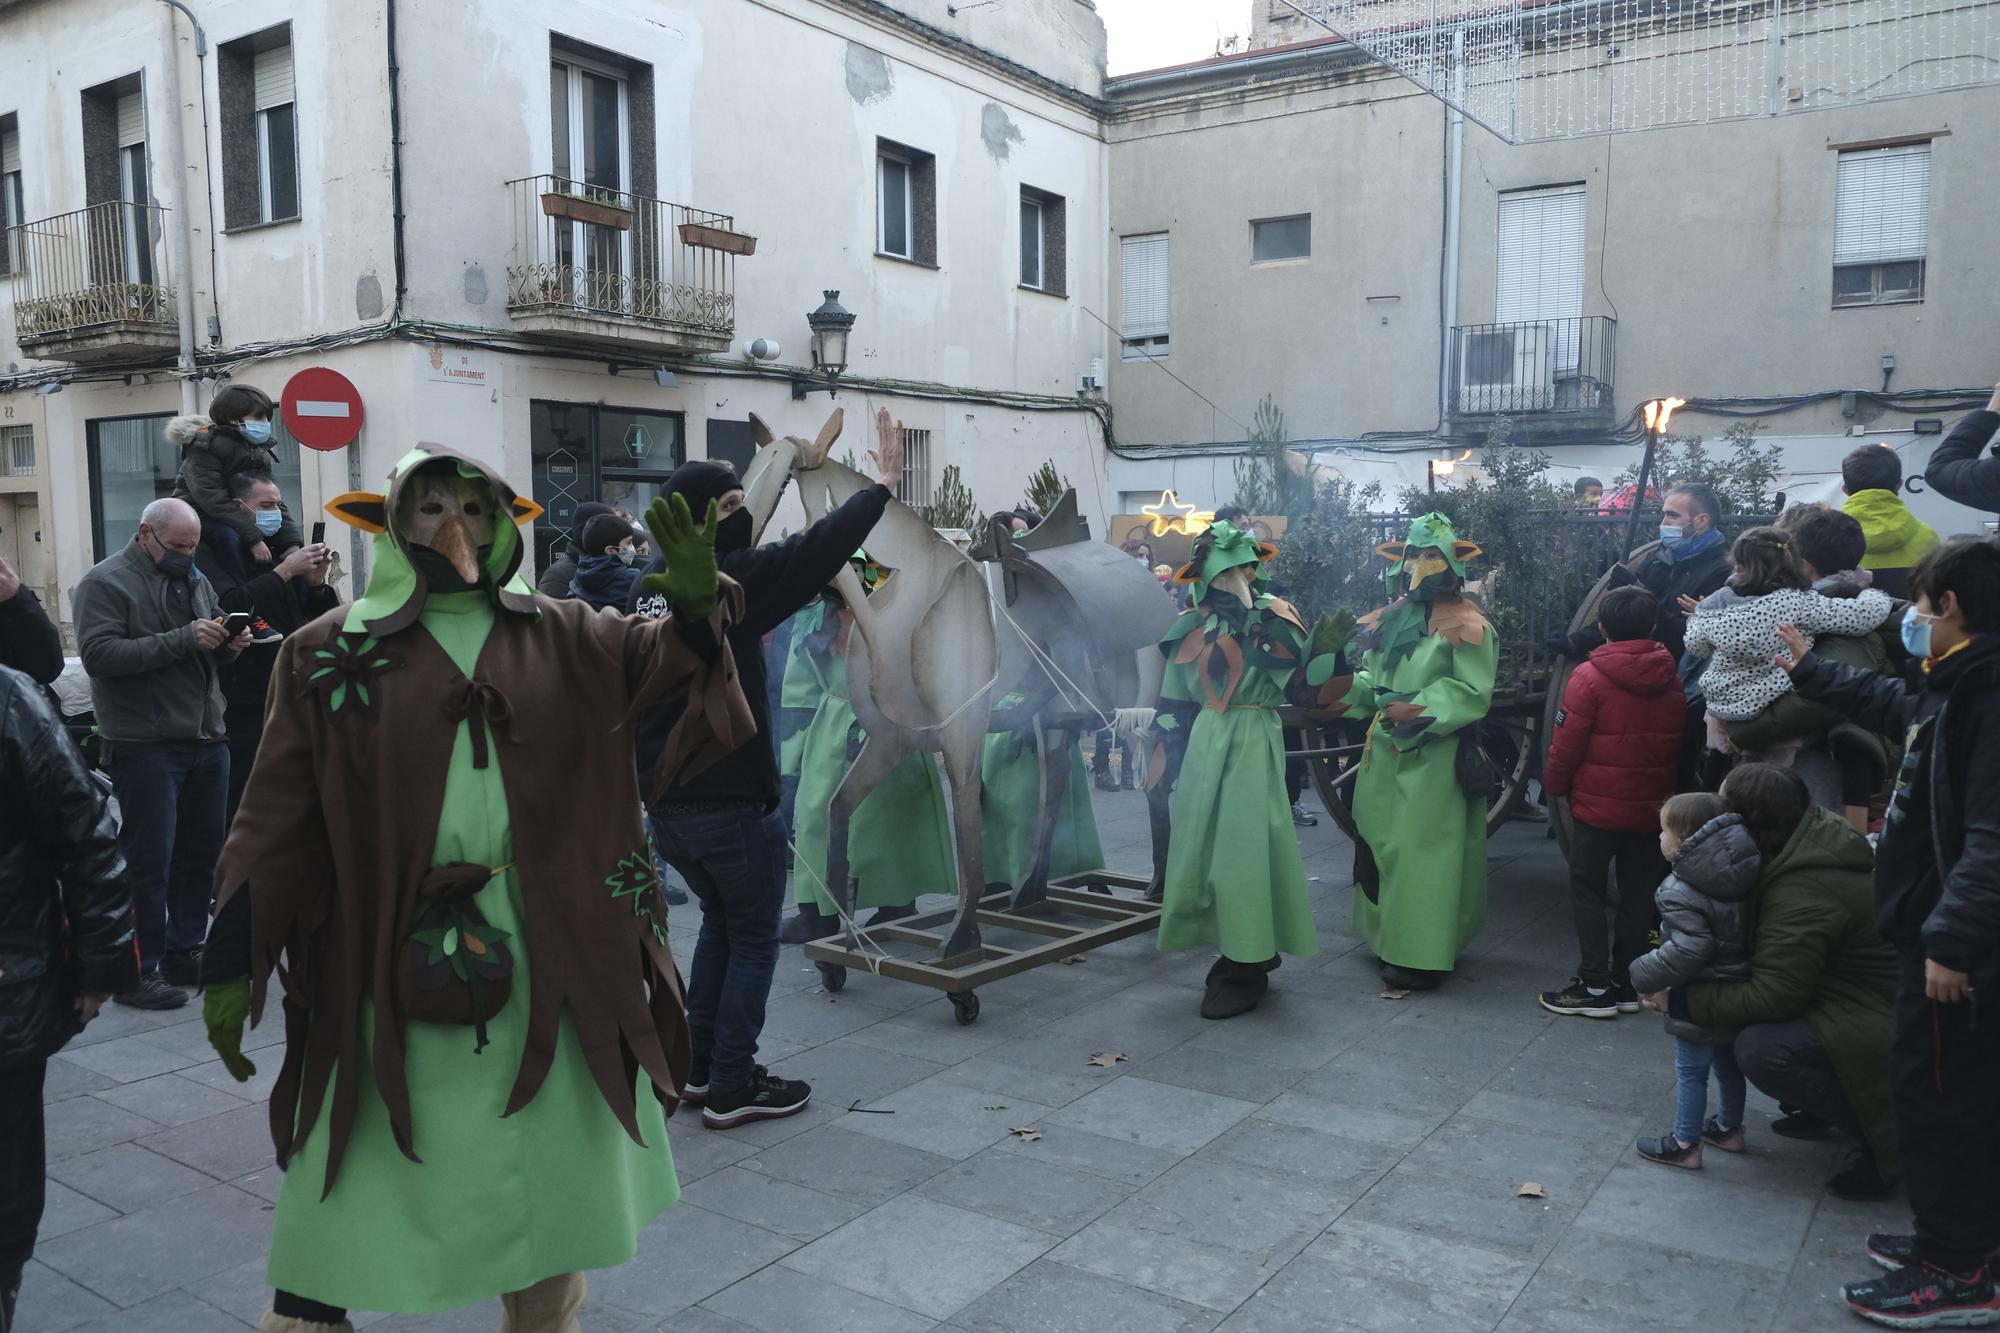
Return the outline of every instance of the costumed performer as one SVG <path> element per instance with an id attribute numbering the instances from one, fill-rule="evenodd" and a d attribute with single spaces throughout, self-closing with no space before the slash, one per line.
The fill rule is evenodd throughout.
<path id="1" fill-rule="evenodd" d="M 1042 796 L 1040 751 L 1031 715 L 1018 718 L 1019 725 L 991 731 L 982 749 L 982 864 L 988 888 L 1019 888 L 1033 866 Z M 1103 868 L 1104 858 L 1078 735 L 1070 733 L 1063 762 L 1069 767 L 1063 798 L 1055 813 L 1045 880 Z M 999 702 L 992 720 L 999 727 L 1025 699 L 1018 690 Z"/>

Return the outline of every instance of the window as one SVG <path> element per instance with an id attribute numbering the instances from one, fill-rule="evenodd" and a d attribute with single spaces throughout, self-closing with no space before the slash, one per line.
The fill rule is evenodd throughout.
<path id="1" fill-rule="evenodd" d="M 1020 283 L 1022 287 L 1059 296 L 1066 295 L 1066 211 L 1063 197 L 1024 186 L 1020 203 Z"/>
<path id="2" fill-rule="evenodd" d="M 931 503 L 934 493 L 931 477 L 931 444 L 932 434 L 931 430 L 902 428 L 904 455 L 901 479 L 897 491 L 897 498 L 912 506 L 923 506 Z"/>
<path id="3" fill-rule="evenodd" d="M 1587 197 L 1582 185 L 1568 185 L 1501 194 L 1499 201 L 1496 252 L 1497 289 L 1494 321 L 1499 324 L 1545 323 L 1551 326 L 1554 367 L 1574 372 L 1578 362 L 1585 266 Z"/>
<path id="4" fill-rule="evenodd" d="M 878 232 L 876 246 L 878 255 L 936 266 L 936 222 L 935 157 L 886 140 L 878 140 Z"/>
<path id="5" fill-rule="evenodd" d="M 1311 254 L 1311 215 L 1306 214 L 1252 221 L 1252 264 L 1258 264 L 1309 259 Z"/>
<path id="6" fill-rule="evenodd" d="M 532 497 L 545 508 L 544 517 L 535 524 L 535 568 L 544 570 L 573 537 L 573 518 L 577 505 L 590 498 L 641 514 L 654 498 L 664 494 L 666 481 L 685 458 L 683 416 L 678 413 L 537 400 L 530 403 Z"/>
<path id="7" fill-rule="evenodd" d="M 552 304 L 576 305 L 593 311 L 647 318 L 674 318 L 677 307 L 668 247 L 678 242 L 671 232 L 670 211 L 653 200 L 655 161 L 652 66 L 552 33 L 549 65 L 550 164 L 553 180 L 542 188 L 629 210 L 623 225 L 552 216 L 538 246 L 553 264 L 542 285 Z"/>
<path id="8" fill-rule="evenodd" d="M 141 513 L 152 501 L 172 495 L 179 464 L 178 449 L 164 438 L 164 429 L 172 414 L 91 420 L 86 423 L 86 442 L 95 560 L 100 561 L 135 537 Z"/>
<path id="9" fill-rule="evenodd" d="M 15 229 L 25 224 L 23 180 L 18 124 L 14 115 L 0 116 L 0 275 L 19 271 L 20 265 L 14 254 L 17 243 Z"/>
<path id="10" fill-rule="evenodd" d="M 1168 236 L 1165 232 L 1121 238 L 1122 279 L 1121 332 L 1124 359 L 1133 360 L 1166 354 L 1169 346 L 1169 259 Z"/>
<path id="11" fill-rule="evenodd" d="M 237 229 L 296 219 L 301 216 L 294 62 L 289 24 L 281 24 L 221 45 L 218 60 L 226 227 Z"/>
<path id="12" fill-rule="evenodd" d="M 1838 163 L 1832 304 L 1836 307 L 1922 301 L 1927 246 L 1930 144 L 1914 144 L 1841 152 Z"/>
<path id="13" fill-rule="evenodd" d="M 135 92 L 119 98 L 117 109 L 117 134 L 120 200 L 124 206 L 123 236 L 126 280 L 143 284 L 154 283 L 148 162 L 142 95 Z"/>
<path id="14" fill-rule="evenodd" d="M 25 425 L 0 428 L 0 462 L 6 465 L 6 475 L 14 477 L 31 477 L 37 474 L 37 461 L 32 427 Z"/>

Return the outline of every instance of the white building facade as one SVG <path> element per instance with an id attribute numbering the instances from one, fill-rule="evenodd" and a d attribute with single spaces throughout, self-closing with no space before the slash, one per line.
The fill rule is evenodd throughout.
<path id="1" fill-rule="evenodd" d="M 483 457 L 549 509 L 534 543 L 546 560 L 576 502 L 595 497 L 640 508 L 684 458 L 749 459 L 752 413 L 781 431 L 812 434 L 834 404 L 846 409 L 843 443 L 865 467 L 880 410 L 905 434 L 907 499 L 926 501 L 952 464 L 988 510 L 1018 504 L 1028 475 L 1047 460 L 1077 485 L 1087 513 L 1103 514 L 1101 396 L 1078 388 L 1106 357 L 1106 154 L 1097 116 L 1104 33 L 1088 0 L 1047 0 L 955 16 L 941 0 L 637 0 L 629 4 L 426 6 L 410 0 L 190 0 L 195 17 L 155 0 L 11 0 L 0 5 L 0 192 L 8 237 L 0 294 L 0 551 L 64 618 L 81 573 L 130 537 L 143 504 L 170 490 L 177 461 L 159 433 L 172 413 L 200 410 L 224 378 L 278 392 L 297 370 L 327 366 L 357 386 L 366 418 L 354 446 L 326 453 L 285 444 L 280 482 L 305 521 L 343 490 L 376 487 L 396 457 L 425 440 Z M 807 317 L 833 290 L 856 319 L 836 397 L 812 365 Z"/>

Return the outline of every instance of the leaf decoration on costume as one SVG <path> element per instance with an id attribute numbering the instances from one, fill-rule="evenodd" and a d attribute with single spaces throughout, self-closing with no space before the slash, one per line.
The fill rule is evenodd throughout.
<path id="1" fill-rule="evenodd" d="M 1382 611 L 1378 625 L 1380 648 L 1385 666 L 1392 668 L 1413 654 L 1428 632 L 1428 607 L 1422 602 L 1403 597 Z"/>
<path id="2" fill-rule="evenodd" d="M 1336 614 L 1321 614 L 1315 624 L 1306 651 L 1307 664 L 1304 673 L 1307 684 L 1317 687 L 1326 683 L 1337 673 L 1340 656 L 1353 645 L 1356 636 L 1357 622 L 1353 612 L 1342 607 Z"/>
<path id="3" fill-rule="evenodd" d="M 642 919 L 662 946 L 668 942 L 662 893 L 649 842 L 648 847 L 627 855 L 619 860 L 613 870 L 604 880 L 614 900 L 630 898 L 633 916 Z"/>
<path id="4" fill-rule="evenodd" d="M 329 635 L 322 646 L 311 651 L 303 665 L 306 687 L 324 694 L 329 713 L 336 717 L 374 714 L 380 695 L 379 676 L 404 665 L 399 657 L 383 649 L 379 639 L 364 631 L 337 631 Z"/>

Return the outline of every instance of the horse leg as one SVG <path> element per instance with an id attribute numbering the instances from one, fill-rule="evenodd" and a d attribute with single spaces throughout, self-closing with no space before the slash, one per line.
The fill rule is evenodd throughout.
<path id="1" fill-rule="evenodd" d="M 862 802 L 887 778 L 904 756 L 880 738 L 865 739 L 858 753 L 833 794 L 828 807 L 827 837 L 826 888 L 846 928 L 845 937 L 853 944 L 852 920 L 855 909 L 855 884 L 850 874 L 849 835 L 852 816 Z"/>
<path id="2" fill-rule="evenodd" d="M 951 802 L 957 858 L 959 904 L 942 955 L 946 959 L 978 953 L 982 945 L 977 911 L 985 890 L 982 849 L 981 774 L 980 758 L 989 715 L 984 707 L 967 710 L 970 716 L 953 723 L 943 738 L 942 760 L 951 784 Z"/>
<path id="3" fill-rule="evenodd" d="M 1072 733 L 1066 729 L 1043 730 L 1038 721 L 1035 728 L 1039 779 L 1034 849 L 1029 866 L 1012 900 L 1012 906 L 1018 910 L 1046 901 L 1048 874 L 1052 862 L 1053 840 L 1069 778 L 1069 744 Z"/>

